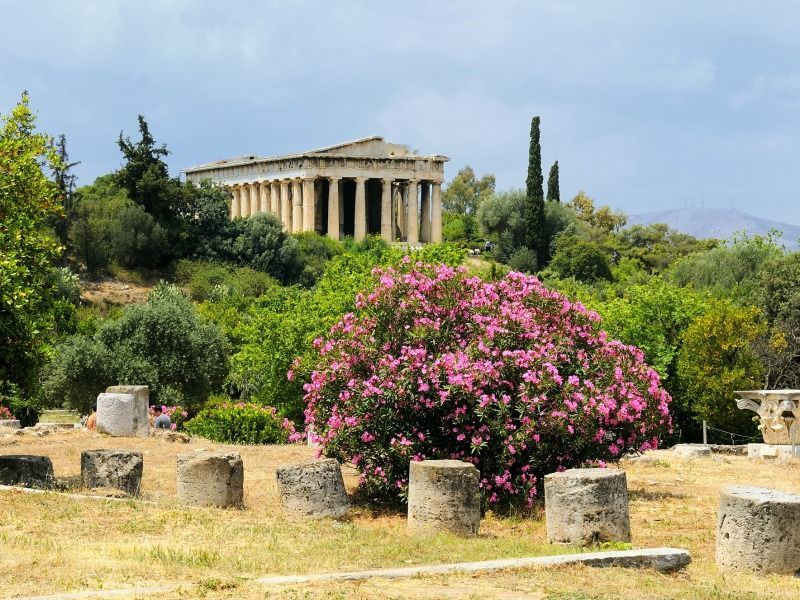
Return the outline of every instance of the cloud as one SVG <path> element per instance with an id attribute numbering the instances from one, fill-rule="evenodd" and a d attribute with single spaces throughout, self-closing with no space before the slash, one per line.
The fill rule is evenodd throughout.
<path id="1" fill-rule="evenodd" d="M 729 104 L 733 110 L 739 110 L 755 103 L 776 105 L 784 107 L 795 108 L 800 106 L 800 74 L 792 73 L 790 74 L 760 74 L 754 77 L 747 88 L 732 95 L 729 100 Z"/>

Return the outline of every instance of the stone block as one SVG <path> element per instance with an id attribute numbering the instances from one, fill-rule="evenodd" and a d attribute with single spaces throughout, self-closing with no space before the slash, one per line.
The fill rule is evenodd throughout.
<path id="1" fill-rule="evenodd" d="M 710 446 L 699 444 L 677 444 L 672 449 L 675 454 L 688 458 L 699 458 L 711 456 L 712 450 Z"/>
<path id="2" fill-rule="evenodd" d="M 243 506 L 243 462 L 238 452 L 212 451 L 198 451 L 177 456 L 177 496 L 183 503 L 193 506 L 207 506 L 211 505 L 220 507 Z"/>
<path id="3" fill-rule="evenodd" d="M 111 386 L 106 389 L 106 393 L 129 394 L 134 395 L 134 411 L 133 413 L 135 432 L 136 437 L 147 437 L 149 434 L 149 417 L 148 413 L 149 407 L 149 387 L 144 385 L 121 385 L 119 386 Z"/>
<path id="4" fill-rule="evenodd" d="M 349 504 L 339 463 L 334 459 L 325 459 L 301 464 L 280 466 L 275 470 L 281 502 L 284 512 L 290 515 L 318 518 L 340 518 L 345 516 L 349 508 Z"/>
<path id="5" fill-rule="evenodd" d="M 52 463 L 49 457 L 30 455 L 1 455 L 0 460 L 0 485 L 20 485 L 26 487 L 46 489 L 52 488 L 55 482 Z"/>
<path id="6" fill-rule="evenodd" d="M 138 495 L 140 491 L 143 468 L 143 456 L 141 452 L 121 450 L 89 450 L 81 452 L 81 479 L 83 488 L 114 488 L 122 490 L 131 495 Z"/>
<path id="7" fill-rule="evenodd" d="M 454 460 L 426 460 L 419 462 L 411 462 L 409 470 L 408 517 L 407 523 L 410 530 L 425 530 L 444 531 L 465 536 L 477 536 L 480 523 L 480 508 L 479 471 L 471 463 Z"/>
<path id="8" fill-rule="evenodd" d="M 747 457 L 753 459 L 777 459 L 784 460 L 792 458 L 800 458 L 800 446 L 796 445 L 788 445 L 757 443 L 747 444 Z"/>
<path id="9" fill-rule="evenodd" d="M 717 523 L 716 564 L 721 571 L 746 571 L 760 573 L 797 574 L 800 570 L 800 495 L 770 489 L 748 486 L 729 486 L 721 490 Z"/>
<path id="10" fill-rule="evenodd" d="M 4 419 L 0 421 L 0 430 L 5 429 L 20 429 L 21 425 L 20 421 L 16 419 Z"/>
<path id="11" fill-rule="evenodd" d="M 547 537 L 549 542 L 580 544 L 586 545 L 609 541 L 631 542 L 631 538 L 627 484 L 625 472 L 615 469 L 590 468 L 586 469 L 573 469 L 546 475 L 544 481 Z"/>
<path id="12" fill-rule="evenodd" d="M 135 415 L 135 398 L 132 394 L 102 393 L 97 396 L 97 409 L 96 432 L 104 433 L 117 437 L 135 437 L 137 432 L 137 423 Z"/>

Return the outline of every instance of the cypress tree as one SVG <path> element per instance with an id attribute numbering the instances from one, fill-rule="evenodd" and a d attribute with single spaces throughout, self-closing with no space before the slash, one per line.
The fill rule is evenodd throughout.
<path id="1" fill-rule="evenodd" d="M 559 175 L 559 167 L 557 159 L 550 169 L 547 188 L 547 200 L 552 200 L 560 202 Z"/>
<path id="2" fill-rule="evenodd" d="M 530 135 L 529 160 L 527 182 L 526 204 L 524 217 L 526 246 L 536 253 L 539 268 L 545 263 L 546 244 L 544 228 L 544 205 L 543 176 L 541 162 L 540 131 L 540 118 L 537 116 L 532 119 Z"/>

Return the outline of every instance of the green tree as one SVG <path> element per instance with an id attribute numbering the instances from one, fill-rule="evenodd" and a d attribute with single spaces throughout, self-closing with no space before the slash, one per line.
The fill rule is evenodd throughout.
<path id="1" fill-rule="evenodd" d="M 285 232 L 282 225 L 276 216 L 271 213 L 259 213 L 247 218 L 234 220 L 235 237 L 232 241 L 232 250 L 229 260 L 235 264 L 249 267 L 269 274 L 284 283 L 297 282 L 304 268 L 300 254 L 298 241 Z"/>
<path id="2" fill-rule="evenodd" d="M 528 248 L 535 252 L 538 264 L 544 264 L 546 260 L 546 241 L 544 235 L 545 212 L 541 158 L 540 133 L 540 118 L 537 116 L 532 119 L 530 135 L 530 139 L 528 173 L 526 182 L 525 227 L 525 242 Z"/>
<path id="3" fill-rule="evenodd" d="M 498 259 L 503 261 L 508 260 L 517 248 L 526 244 L 526 223 L 525 219 L 526 197 L 522 190 L 510 190 L 496 195 L 484 201 L 478 211 L 477 219 L 484 234 L 497 244 L 496 252 Z"/>
<path id="4" fill-rule="evenodd" d="M 45 224 L 58 214 L 61 200 L 58 187 L 42 170 L 47 167 L 53 170 L 63 168 L 51 138 L 35 131 L 35 117 L 29 105 L 29 96 L 25 93 L 8 115 L 0 115 L 0 390 L 6 383 L 18 385 L 23 391 L 32 389 L 35 383 L 36 369 L 53 324 L 51 309 L 53 300 L 53 264 L 60 253 L 60 247 Z"/>
<path id="5" fill-rule="evenodd" d="M 484 200 L 494 195 L 495 183 L 495 176 L 490 174 L 484 176 L 478 180 L 472 168 L 467 166 L 458 172 L 445 188 L 442 193 L 442 203 L 445 211 L 462 215 L 474 215 Z"/>
<path id="6" fill-rule="evenodd" d="M 628 226 L 615 234 L 615 249 L 620 257 L 625 257 L 635 259 L 651 273 L 661 273 L 682 257 L 710 249 L 716 246 L 718 242 L 714 240 L 701 240 L 669 228 L 666 224 L 652 224 L 646 226 L 640 225 Z"/>
<path id="7" fill-rule="evenodd" d="M 623 213 L 616 213 L 607 205 L 603 205 L 595 209 L 594 199 L 590 197 L 581 189 L 576 196 L 566 205 L 574 210 L 578 218 L 591 226 L 606 232 L 611 232 L 616 231 L 623 227 L 627 221 L 627 216 Z"/>
<path id="8" fill-rule="evenodd" d="M 610 263 L 608 257 L 598 245 L 592 242 L 582 240 L 574 236 L 559 236 L 555 245 L 555 251 L 548 267 L 551 272 L 560 278 L 573 278 L 586 283 L 590 283 L 600 280 L 613 280 Z"/>
<path id="9" fill-rule="evenodd" d="M 66 136 L 61 133 L 55 147 L 60 160 L 54 165 L 52 170 L 55 183 L 58 189 L 62 204 L 60 213 L 51 219 L 52 225 L 62 244 L 67 244 L 69 224 L 74 215 L 76 175 L 72 172 L 72 168 L 80 164 L 80 161 L 70 163 L 66 145 Z"/>
<path id="10" fill-rule="evenodd" d="M 551 201 L 560 202 L 559 170 L 559 165 L 556 159 L 550 170 L 548 179 L 546 200 Z"/>

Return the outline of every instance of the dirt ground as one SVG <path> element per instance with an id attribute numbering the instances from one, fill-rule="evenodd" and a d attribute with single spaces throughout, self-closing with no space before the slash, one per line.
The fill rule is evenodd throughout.
<path id="1" fill-rule="evenodd" d="M 288 520 L 280 512 L 274 472 L 278 465 L 314 459 L 314 452 L 303 445 L 238 447 L 245 465 L 245 510 L 185 509 L 175 499 L 175 460 L 178 453 L 225 447 L 199 438 L 183 445 L 157 438 L 133 439 L 111 438 L 80 430 L 37 437 L 0 435 L 0 454 L 44 454 L 52 458 L 56 477 L 71 485 L 78 485 L 82 449 L 127 448 L 144 452 L 143 501 L 77 500 L 56 493 L 33 495 L 0 491 L 0 598 L 64 592 L 166 585 L 174 590 L 152 596 L 162 598 L 518 598 L 578 599 L 623 598 L 715 599 L 800 598 L 800 580 L 790 577 L 721 576 L 714 566 L 715 523 L 719 488 L 730 483 L 746 483 L 800 493 L 800 463 L 751 462 L 745 457 L 715 455 L 704 459 L 683 459 L 667 451 L 654 452 L 637 461 L 622 464 L 628 477 L 634 547 L 674 546 L 690 549 L 694 561 L 685 571 L 671 575 L 642 571 L 572 567 L 419 578 L 269 587 L 252 581 L 257 577 L 481 560 L 571 552 L 577 548 L 547 545 L 542 513 L 529 517 L 499 517 L 490 513 L 482 520 L 480 536 L 470 540 L 442 534 L 418 536 L 406 532 L 404 514 L 356 506 L 344 522 Z M 353 469 L 344 468 L 347 486 L 352 491 L 357 481 Z"/>

